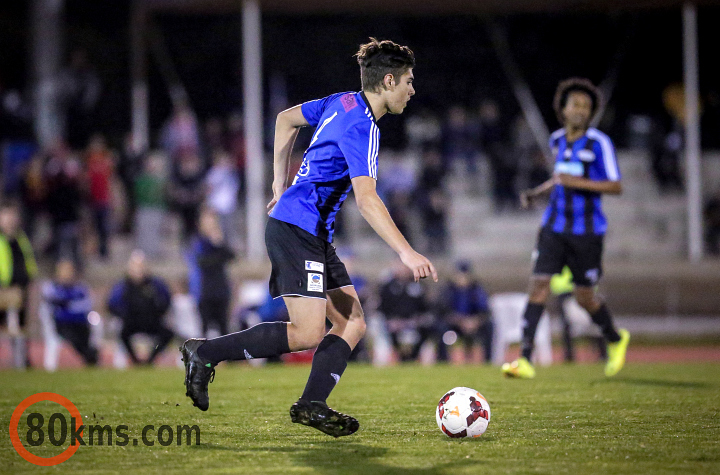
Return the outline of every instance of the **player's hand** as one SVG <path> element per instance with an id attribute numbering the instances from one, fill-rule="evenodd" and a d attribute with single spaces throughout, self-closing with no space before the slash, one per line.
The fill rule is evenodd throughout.
<path id="1" fill-rule="evenodd" d="M 529 189 L 521 192 L 519 197 L 520 201 L 520 205 L 522 209 L 531 209 L 533 206 L 533 202 L 534 196 Z"/>
<path id="2" fill-rule="evenodd" d="M 411 249 L 408 251 L 400 254 L 400 258 L 404 265 L 410 269 L 413 273 L 415 282 L 417 282 L 421 279 L 429 277 L 432 277 L 434 282 L 438 282 L 438 274 L 433 264 L 427 258 Z"/>
<path id="3" fill-rule="evenodd" d="M 286 189 L 285 184 L 275 184 L 275 182 L 272 186 L 273 196 L 272 200 L 268 203 L 266 207 L 268 214 L 270 213 Z"/>

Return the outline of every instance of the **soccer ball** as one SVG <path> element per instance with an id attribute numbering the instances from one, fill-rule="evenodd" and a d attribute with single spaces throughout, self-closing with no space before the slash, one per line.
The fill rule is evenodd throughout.
<path id="1" fill-rule="evenodd" d="M 452 438 L 479 437 L 486 431 L 491 416 L 488 402 L 478 391 L 465 387 L 456 387 L 448 392 L 440 399 L 436 411 L 436 419 L 438 426 L 443 433 Z"/>

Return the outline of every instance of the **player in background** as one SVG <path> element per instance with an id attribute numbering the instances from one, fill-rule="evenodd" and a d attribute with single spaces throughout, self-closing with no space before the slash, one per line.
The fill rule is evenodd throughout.
<path id="1" fill-rule="evenodd" d="M 360 302 L 344 265 L 337 256 L 332 244 L 335 216 L 350 190 L 354 189 L 356 201 L 361 214 L 413 273 L 415 280 L 431 276 L 437 282 L 437 273 L 432 263 L 412 248 L 397 228 L 376 191 L 377 163 L 380 134 L 375 122 L 387 113 L 401 114 L 414 93 L 413 82 L 414 53 L 408 48 L 389 41 L 379 42 L 373 38 L 356 53 L 361 72 L 362 91 L 340 93 L 292 107 L 278 115 L 275 128 L 273 197 L 268 206 L 270 216 L 266 229 L 266 246 L 272 265 L 269 287 L 272 297 L 284 297 L 291 322 L 266 322 L 243 331 L 211 340 L 193 339 L 186 341 L 181 348 L 185 362 L 187 394 L 201 410 L 207 410 L 209 405 L 207 388 L 216 364 L 222 361 L 272 357 L 284 353 L 317 347 L 307 385 L 300 399 L 290 409 L 291 420 L 320 430 L 336 437 L 350 435 L 359 429 L 356 419 L 329 408 L 325 401 L 343 374 L 350 354 L 364 334 L 366 325 Z M 288 187 L 288 169 L 291 152 L 299 127 L 317 127 L 293 183 Z M 332 323 L 332 329 L 325 334 L 326 316 Z"/>
<path id="2" fill-rule="evenodd" d="M 544 214 L 535 252 L 533 274 L 530 281 L 529 300 L 524 315 L 521 356 L 518 360 L 503 365 L 502 370 L 507 377 L 533 378 L 536 372 L 531 363 L 535 333 L 550 292 L 551 275 L 561 272 L 565 264 L 570 268 L 575 286 L 574 293 L 577 302 L 590 314 L 593 321 L 600 327 L 607 342 L 608 359 L 605 369 L 606 376 L 613 376 L 622 369 L 630 336 L 626 329 L 616 330 L 610 312 L 594 289 L 602 274 L 603 242 L 607 224 L 601 205 L 602 194 L 619 195 L 622 191 L 620 175 L 612 142 L 605 134 L 589 126 L 600 105 L 601 97 L 599 90 L 587 79 L 571 78 L 560 83 L 554 97 L 554 108 L 559 121 L 563 127 L 550 136 L 550 147 L 555 157 L 554 173 L 551 179 L 537 187 L 522 193 L 520 202 L 527 208 L 536 197 L 550 192 L 550 201 Z"/>

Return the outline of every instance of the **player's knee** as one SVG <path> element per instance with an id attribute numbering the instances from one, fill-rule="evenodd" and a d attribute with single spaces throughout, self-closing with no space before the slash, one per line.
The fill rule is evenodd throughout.
<path id="1" fill-rule="evenodd" d="M 543 279 L 536 279 L 532 282 L 529 294 L 529 298 L 530 302 L 535 303 L 544 304 L 549 296 L 550 291 L 549 280 Z"/>
<path id="2" fill-rule="evenodd" d="M 352 322 L 354 323 L 358 337 L 358 338 L 362 338 L 365 335 L 367 326 L 364 317 L 360 316 L 360 317 L 353 319 Z"/>

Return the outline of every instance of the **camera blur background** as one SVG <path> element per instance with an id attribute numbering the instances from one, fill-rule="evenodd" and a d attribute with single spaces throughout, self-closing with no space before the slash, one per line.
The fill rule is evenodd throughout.
<path id="1" fill-rule="evenodd" d="M 160 351 L 173 339 L 238 330 L 261 320 L 286 319 L 282 303 L 267 300 L 269 265 L 263 244 L 265 207 L 270 195 L 273 129 L 276 114 L 285 108 L 339 91 L 360 89 L 359 69 L 352 55 L 371 36 L 409 45 L 417 57 L 415 95 L 404 114 L 380 120 L 379 190 L 395 221 L 414 246 L 436 261 L 444 282 L 411 286 L 391 251 L 365 223 L 350 198 L 341 213 L 335 243 L 363 299 L 371 330 L 357 357 L 383 364 L 409 359 L 500 362 L 511 357 L 504 345 L 514 339 L 499 329 L 512 318 L 492 298 L 525 292 L 543 203 L 529 211 L 519 210 L 518 193 L 547 179 L 552 168 L 546 137 L 558 127 L 551 101 L 558 82 L 572 76 L 587 77 L 600 87 L 607 101 L 597 126 L 614 140 L 623 177 L 623 196 L 603 199 L 610 225 L 605 244 L 605 275 L 600 288 L 618 320 L 642 344 L 631 348 L 628 360 L 720 360 L 720 69 L 715 67 L 720 34 L 720 2 L 708 1 L 471 1 L 139 0 L 131 1 L 35 0 L 0 4 L 0 192 L 8 215 L 16 214 L 33 252 L 0 256 L 24 267 L 24 281 L 2 281 L 4 317 L 0 331 L 0 366 L 76 366 L 84 363 L 122 367 L 130 362 L 170 364 L 175 357 Z M 569 325 L 561 324 L 559 304 L 549 309 L 549 334 L 555 337 L 554 361 L 597 359 L 587 317 L 572 306 Z M 447 285 L 482 289 L 486 302 L 471 312 L 479 316 L 470 329 L 455 326 L 453 301 L 447 302 Z M 207 295 L 202 276 L 227 271 L 228 295 Z M 225 252 L 210 269 L 200 241 L 219 236 Z M 197 308 L 202 300 L 223 302 L 226 318 L 202 319 Z M 149 285 L 153 302 L 125 302 L 133 285 Z M 303 129 L 295 147 L 293 166 L 297 170 L 312 131 Z M 569 353 L 563 331 L 583 340 Z M 474 334 L 465 353 L 458 335 Z M 124 315 L 131 304 L 143 309 L 142 315 Z M 19 288 L 23 296 L 17 302 L 10 289 Z M 12 238 L 21 231 L 3 229 Z"/>

